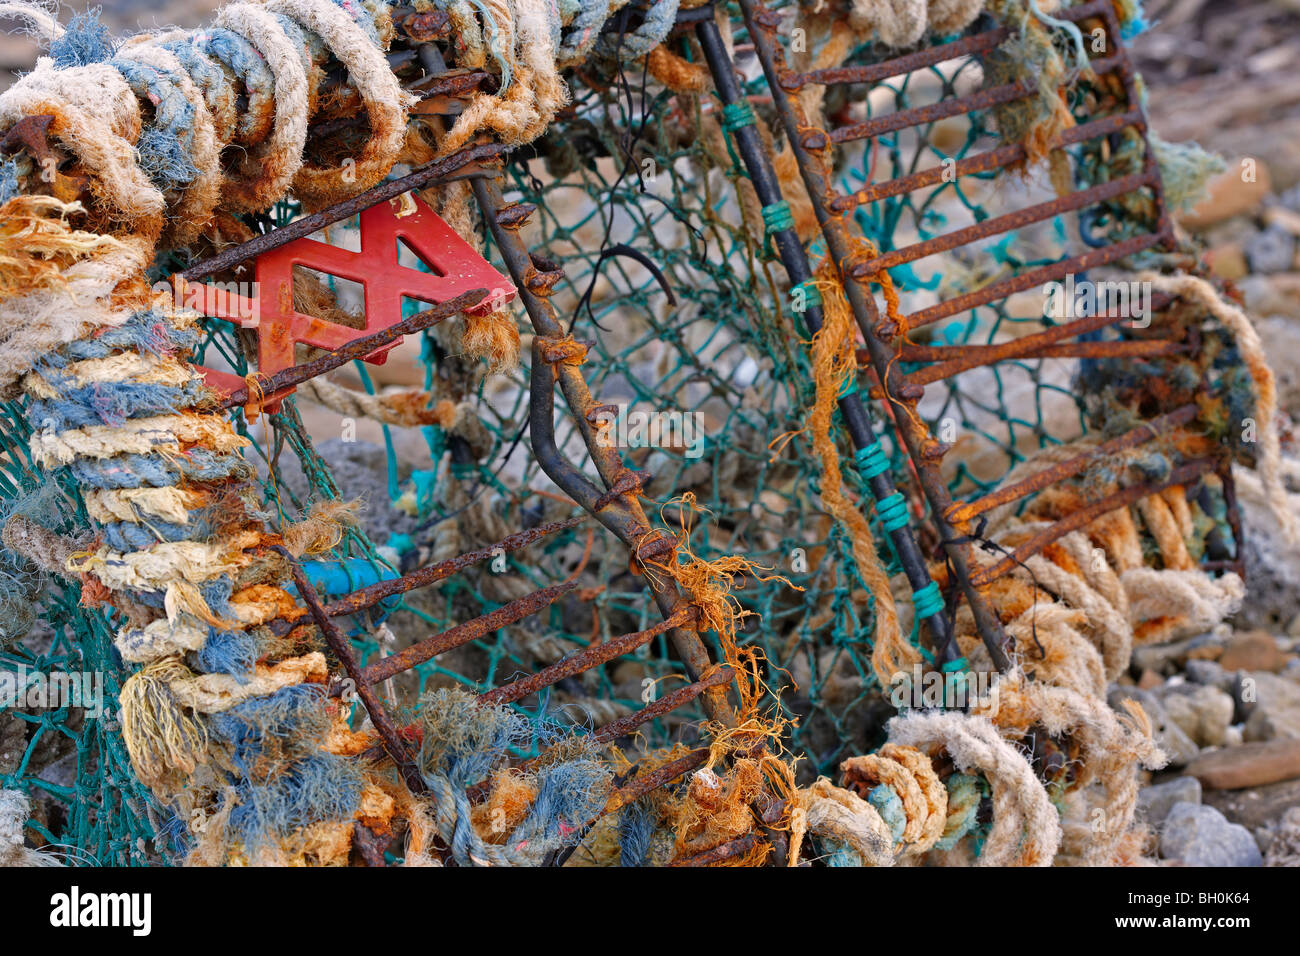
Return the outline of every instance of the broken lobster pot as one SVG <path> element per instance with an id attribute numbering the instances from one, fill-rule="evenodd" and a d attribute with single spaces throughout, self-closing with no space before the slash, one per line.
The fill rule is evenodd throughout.
<path id="1" fill-rule="evenodd" d="M 472 290 L 489 289 L 488 297 L 464 311 L 480 316 L 500 308 L 515 297 L 516 287 L 481 256 L 425 203 L 409 192 L 401 197 L 375 203 L 360 213 L 360 251 L 353 251 L 306 236 L 293 237 L 302 230 L 286 227 L 257 238 L 219 257 L 226 262 L 256 261 L 251 297 L 214 284 L 190 282 L 186 275 L 208 272 L 200 266 L 172 276 L 176 301 L 204 315 L 257 331 L 257 376 L 264 381 L 281 371 L 294 367 L 297 343 L 332 351 L 400 323 L 404 298 L 439 305 Z M 363 324 L 358 329 L 295 310 L 293 298 L 293 272 L 295 265 L 359 283 L 364 287 Z M 200 367 L 206 383 L 226 398 L 250 383 L 232 372 Z M 349 202 L 326 210 L 310 218 L 323 225 L 342 220 L 354 212 Z M 261 407 L 274 414 L 281 400 L 294 390 L 291 385 L 263 397 Z M 363 357 L 370 364 L 382 365 L 400 337 Z M 425 272 L 399 262 L 399 248 L 404 245 L 431 271 Z"/>

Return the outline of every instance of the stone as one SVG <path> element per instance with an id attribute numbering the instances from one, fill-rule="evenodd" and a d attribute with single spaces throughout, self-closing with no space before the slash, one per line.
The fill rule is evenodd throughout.
<path id="1" fill-rule="evenodd" d="M 1188 659 L 1189 655 L 1195 653 L 1200 659 L 1209 656 L 1217 657 L 1227 638 L 1212 632 L 1162 644 L 1152 644 L 1136 647 L 1132 654 L 1132 665 L 1139 671 L 1149 669 L 1159 673 L 1170 673 Z"/>
<path id="2" fill-rule="evenodd" d="M 1279 738 L 1300 738 L 1300 685 L 1284 677 L 1264 671 L 1242 673 L 1238 693 L 1241 700 L 1241 710 L 1246 715 L 1244 737 L 1248 741 L 1264 741 Z"/>
<path id="3" fill-rule="evenodd" d="M 1263 785 L 1300 776 L 1300 739 L 1285 738 L 1263 742 L 1255 742 L 1201 753 L 1187 764 L 1187 774 L 1197 777 L 1204 787 L 1231 790 Z"/>
<path id="4" fill-rule="evenodd" d="M 1293 266 L 1295 255 L 1295 237 L 1285 229 L 1278 226 L 1271 226 L 1254 235 L 1246 244 L 1244 251 L 1251 270 L 1257 273 L 1274 273 L 1290 271 Z"/>
<path id="5" fill-rule="evenodd" d="M 1227 243 L 1213 248 L 1207 251 L 1204 258 L 1209 266 L 1211 274 L 1217 278 L 1233 280 L 1241 279 L 1251 273 L 1245 248 L 1239 243 Z"/>
<path id="6" fill-rule="evenodd" d="M 1253 830 L 1265 826 L 1278 819 L 1291 807 L 1300 807 L 1300 778 L 1242 790 L 1209 790 L 1203 792 L 1203 802 L 1213 806 L 1233 822 L 1241 824 Z"/>
<path id="7" fill-rule="evenodd" d="M 1285 208 L 1293 212 L 1300 214 L 1300 186 L 1294 186 L 1285 190 L 1279 194 L 1278 199 L 1279 203 Z"/>
<path id="8" fill-rule="evenodd" d="M 1271 671 L 1276 673 L 1286 665 L 1288 658 L 1274 636 L 1265 631 L 1256 630 L 1235 635 L 1229 642 L 1217 662 L 1225 670 Z"/>
<path id="9" fill-rule="evenodd" d="M 1180 803 L 1200 804 L 1202 800 L 1202 788 L 1200 782 L 1195 777 L 1181 776 L 1170 780 L 1142 788 L 1138 796 L 1138 809 L 1148 824 L 1158 828 L 1164 821 L 1175 804 Z"/>
<path id="10" fill-rule="evenodd" d="M 1150 669 L 1146 669 L 1142 671 L 1136 686 L 1143 690 L 1153 690 L 1163 684 L 1163 678 L 1156 672 Z"/>
<path id="11" fill-rule="evenodd" d="M 1272 867 L 1300 867 L 1300 807 L 1291 807 L 1282 817 L 1272 838 L 1265 857 L 1265 865 Z"/>
<path id="12" fill-rule="evenodd" d="M 1235 675 L 1227 671 L 1217 662 L 1204 660 L 1188 660 L 1185 665 L 1185 674 L 1188 680 L 1198 684 L 1215 687 L 1231 694 L 1236 683 Z"/>
<path id="13" fill-rule="evenodd" d="M 1161 700 L 1171 720 L 1175 723 L 1200 747 L 1215 747 L 1224 745 L 1226 732 L 1234 716 L 1235 702 L 1231 695 L 1215 687 L 1200 685 L 1182 685 L 1188 689 L 1184 692 L 1182 686 L 1173 692 L 1163 695 Z"/>
<path id="14" fill-rule="evenodd" d="M 1160 833 L 1160 854 L 1165 859 L 1179 862 L 1186 866 L 1226 867 L 1235 866 L 1262 866 L 1263 858 L 1251 832 L 1243 826 L 1231 823 L 1218 811 L 1209 806 L 1185 802 L 1175 804 L 1169 811 Z"/>
<path id="15" fill-rule="evenodd" d="M 1253 181 L 1248 181 L 1244 175 L 1242 162 L 1238 159 L 1228 162 L 1226 170 L 1207 183 L 1207 194 L 1204 199 L 1191 209 L 1176 216 L 1181 224 L 1192 231 L 1201 230 L 1236 216 L 1250 213 L 1259 207 L 1271 191 L 1271 179 L 1268 166 L 1258 158 L 1254 164 L 1256 174 Z"/>
<path id="16" fill-rule="evenodd" d="M 1200 751 L 1196 744 L 1170 716 L 1159 699 L 1153 693 L 1133 687 L 1115 687 L 1108 696 L 1110 707 L 1118 709 L 1122 700 L 1130 698 L 1136 700 L 1141 706 L 1152 722 L 1156 742 L 1169 759 L 1168 767 L 1175 768 L 1184 766 L 1197 757 Z"/>
<path id="17" fill-rule="evenodd" d="M 1283 204 L 1266 205 L 1262 217 L 1264 224 L 1269 227 L 1276 227 L 1284 230 L 1292 236 L 1300 236 L 1300 214 Z"/>

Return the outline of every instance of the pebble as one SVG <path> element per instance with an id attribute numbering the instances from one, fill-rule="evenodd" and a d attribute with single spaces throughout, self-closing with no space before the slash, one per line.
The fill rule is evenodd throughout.
<path id="1" fill-rule="evenodd" d="M 1205 253 L 1205 259 L 1213 276 L 1223 279 L 1236 280 L 1246 277 L 1251 271 L 1245 250 L 1241 244 L 1229 243 L 1213 247 Z"/>
<path id="2" fill-rule="evenodd" d="M 1215 687 L 1231 694 L 1237 681 L 1233 672 L 1226 671 L 1218 662 L 1205 660 L 1188 660 L 1185 666 L 1185 673 L 1188 679 L 1195 683 Z"/>
<path id="3" fill-rule="evenodd" d="M 1202 786 L 1195 777 L 1181 776 L 1174 779 L 1142 788 L 1138 797 L 1138 806 L 1148 824 L 1158 828 L 1164 821 L 1175 804 L 1181 803 L 1200 804 L 1202 800 Z"/>
<path id="4" fill-rule="evenodd" d="M 1300 776 L 1300 739 L 1277 739 L 1265 742 L 1255 742 L 1201 753 L 1187 765 L 1187 774 L 1197 777 L 1206 788 L 1233 790 L 1273 783 Z"/>
<path id="5" fill-rule="evenodd" d="M 1242 675 L 1241 687 L 1242 709 L 1246 714 L 1244 737 L 1247 741 L 1264 741 L 1279 738 L 1300 738 L 1300 686 L 1286 678 L 1264 671 L 1257 671 Z"/>
<path id="6" fill-rule="evenodd" d="M 1266 865 L 1273 867 L 1300 867 L 1300 806 L 1288 808 L 1279 822 L 1266 855 Z"/>
<path id="7" fill-rule="evenodd" d="M 1143 669 L 1136 686 L 1143 690 L 1152 690 L 1159 687 L 1163 684 L 1164 680 L 1158 673 L 1150 669 Z"/>
<path id="8" fill-rule="evenodd" d="M 1244 251 L 1246 259 L 1252 271 L 1264 274 L 1291 271 L 1295 257 L 1295 239 L 1288 230 L 1277 226 L 1271 226 L 1258 232 L 1247 241 Z"/>
<path id="9" fill-rule="evenodd" d="M 1203 801 L 1219 810 L 1230 820 L 1254 830 L 1264 826 L 1278 819 L 1289 807 L 1300 806 L 1300 778 L 1242 790 L 1210 790 L 1203 793 Z"/>
<path id="10" fill-rule="evenodd" d="M 1271 634 L 1265 631 L 1252 631 L 1235 635 L 1229 642 L 1218 660 L 1218 664 L 1224 669 L 1230 671 L 1238 670 L 1278 672 L 1288 663 L 1288 657 Z"/>
<path id="11" fill-rule="evenodd" d="M 1234 715 L 1235 703 L 1231 695 L 1215 687 L 1192 684 L 1190 691 L 1169 693 L 1162 697 L 1162 702 L 1171 720 L 1179 726 L 1199 747 L 1216 747 L 1225 744 L 1226 733 Z"/>
<path id="12" fill-rule="evenodd" d="M 1136 647 L 1132 654 L 1132 665 L 1140 671 L 1148 669 L 1161 673 L 1171 673 L 1171 669 L 1180 665 L 1193 653 L 1200 659 L 1218 656 L 1228 637 L 1211 632 L 1182 640 L 1161 644 Z"/>
<path id="13" fill-rule="evenodd" d="M 1225 171 L 1209 181 L 1205 198 L 1193 208 L 1177 217 L 1186 228 L 1193 230 L 1201 230 L 1236 216 L 1253 212 L 1271 192 L 1271 179 L 1267 166 L 1258 159 L 1255 164 L 1256 175 L 1253 182 L 1244 181 L 1242 162 L 1238 159 L 1229 162 Z"/>
<path id="14" fill-rule="evenodd" d="M 1230 823 L 1220 812 L 1209 806 L 1187 802 L 1174 804 L 1167 816 L 1160 837 L 1160 852 L 1165 859 L 1179 862 L 1186 866 L 1230 867 L 1235 866 L 1262 866 L 1263 858 L 1251 832 L 1241 825 Z"/>

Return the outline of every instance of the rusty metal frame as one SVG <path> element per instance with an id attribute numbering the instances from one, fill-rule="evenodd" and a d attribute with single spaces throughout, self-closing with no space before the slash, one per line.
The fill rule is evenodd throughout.
<path id="1" fill-rule="evenodd" d="M 989 583 L 1050 542 L 1098 515 L 1178 482 L 1225 469 L 1212 457 L 1184 463 L 1165 481 L 1130 487 L 1085 505 L 1079 513 L 1052 525 L 1002 561 L 978 570 L 971 565 L 971 521 L 997 504 L 1016 500 L 1077 473 L 1102 456 L 1158 438 L 1166 430 L 1194 419 L 1195 406 L 1180 408 L 1070 461 L 970 502 L 954 503 L 938 468 L 947 449 L 932 436 L 916 410 L 925 386 L 976 367 L 1017 359 L 1059 357 L 1131 357 L 1176 354 L 1188 346 L 1165 338 L 1115 342 L 1078 341 L 1078 336 L 1115 324 L 1123 316 L 1106 314 L 1085 317 L 1018 340 L 990 345 L 931 347 L 902 342 L 900 334 L 1006 298 L 1011 295 L 1157 247 L 1173 250 L 1173 230 L 1140 103 L 1135 71 L 1122 42 L 1116 13 L 1110 0 L 1092 0 L 1059 10 L 1055 16 L 1073 22 L 1095 20 L 1106 30 L 1106 55 L 1089 64 L 1095 74 L 1117 73 L 1128 103 L 1123 112 L 1090 120 L 1063 131 L 1051 143 L 1053 149 L 1136 128 L 1146 148 L 1142 171 L 865 259 L 855 254 L 856 243 L 845 216 L 860 206 L 934 185 L 955 173 L 957 177 L 1009 167 L 1027 159 L 1024 146 L 1010 143 L 960 160 L 883 182 L 870 182 L 848 196 L 837 192 L 829 172 L 832 147 L 1022 99 L 1033 92 L 1022 80 L 828 130 L 812 126 L 797 97 L 805 85 L 874 84 L 943 62 L 990 52 L 1010 36 L 1008 27 L 996 27 L 871 65 L 798 72 L 787 65 L 777 33 L 782 17 L 755 0 L 739 0 L 748 33 L 773 96 L 776 110 L 865 343 L 859 354 L 877 382 L 872 396 L 885 399 L 913 465 L 943 547 L 974 616 L 977 629 L 995 662 L 1005 664 L 1009 641 L 984 593 Z M 1152 230 L 1007 278 L 901 317 L 905 330 L 889 319 L 869 288 L 889 267 L 955 249 L 1141 189 L 1154 195 L 1156 220 Z M 904 375 L 899 361 L 931 363 Z M 1152 307 L 1163 308 L 1170 300 L 1162 296 Z"/>

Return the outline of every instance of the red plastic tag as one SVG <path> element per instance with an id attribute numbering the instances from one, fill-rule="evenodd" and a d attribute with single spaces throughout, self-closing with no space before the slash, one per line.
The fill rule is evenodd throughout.
<path id="1" fill-rule="evenodd" d="M 178 277 L 176 293 L 179 302 L 203 314 L 258 331 L 257 369 L 263 378 L 295 365 L 295 343 L 331 350 L 401 322 L 404 296 L 436 305 L 471 290 L 487 288 L 490 295 L 470 312 L 484 315 L 510 302 L 517 295 L 514 285 L 481 256 L 419 198 L 408 193 L 409 203 L 396 199 L 376 204 L 360 213 L 361 252 L 343 249 L 311 238 L 297 239 L 256 256 L 254 296 L 247 296 L 205 283 L 186 283 Z M 356 329 L 294 310 L 292 267 L 300 266 L 360 283 L 364 288 L 364 328 Z M 238 375 L 200 367 L 207 382 L 215 391 L 227 396 L 246 383 Z M 400 264 L 398 257 L 399 239 L 433 272 L 425 272 Z M 364 358 L 372 364 L 382 364 L 400 339 Z M 266 397 L 261 406 L 274 413 L 290 388 Z"/>

